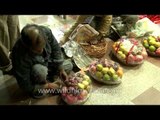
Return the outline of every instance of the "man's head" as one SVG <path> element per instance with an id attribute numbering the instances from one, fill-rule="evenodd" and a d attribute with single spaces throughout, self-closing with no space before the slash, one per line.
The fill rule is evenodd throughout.
<path id="1" fill-rule="evenodd" d="M 27 25 L 22 29 L 21 36 L 24 43 L 33 53 L 40 54 L 42 53 L 46 43 L 45 36 L 43 32 L 38 25 L 34 24 L 29 24 Z"/>

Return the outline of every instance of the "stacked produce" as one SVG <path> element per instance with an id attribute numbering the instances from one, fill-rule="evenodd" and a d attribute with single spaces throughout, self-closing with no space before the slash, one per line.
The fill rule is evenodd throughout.
<path id="1" fill-rule="evenodd" d="M 65 86 L 62 87 L 62 98 L 67 104 L 71 105 L 75 105 L 82 104 L 89 98 L 91 90 L 91 81 L 90 77 L 83 72 L 78 72 L 72 75 L 70 75 L 68 79 L 64 81 L 65 85 Z"/>
<path id="2" fill-rule="evenodd" d="M 151 36 L 149 36 L 145 38 L 144 38 L 143 42 L 143 46 L 145 47 L 147 52 L 148 52 L 149 55 L 156 56 L 160 56 L 160 37 L 156 37 L 149 35 Z"/>
<path id="3" fill-rule="evenodd" d="M 121 82 L 120 78 L 121 79 L 123 75 L 123 70 L 119 65 L 118 63 L 111 61 L 110 61 L 106 59 L 102 59 L 104 60 L 99 60 L 92 62 L 89 66 L 89 74 L 96 80 L 102 83 L 109 84 L 120 84 Z"/>
<path id="4" fill-rule="evenodd" d="M 135 65 L 142 64 L 146 58 L 148 56 L 146 51 L 142 44 L 139 42 L 134 38 L 124 38 L 126 39 L 121 39 L 114 43 L 112 47 L 112 51 L 115 56 L 122 62 L 125 64 L 130 65 Z"/>

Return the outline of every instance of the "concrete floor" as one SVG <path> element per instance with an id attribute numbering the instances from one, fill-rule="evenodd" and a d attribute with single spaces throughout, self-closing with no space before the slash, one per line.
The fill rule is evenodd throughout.
<path id="1" fill-rule="evenodd" d="M 142 65 L 134 67 L 129 67 L 124 65 L 120 63 L 124 70 L 124 75 L 122 79 L 122 83 L 120 85 L 108 86 L 99 83 L 93 80 L 93 90 L 91 96 L 85 104 L 86 105 L 128 105 L 151 104 L 160 104 L 160 73 L 159 75 L 160 67 L 160 58 L 148 57 L 148 58 Z M 59 96 L 49 96 L 45 98 L 41 99 L 35 99 L 31 98 L 21 91 L 18 86 L 16 82 L 16 80 L 13 76 L 5 75 L 1 75 L 0 78 L 0 104 L 3 105 L 58 105 L 64 105 L 64 103 Z M 74 21 L 71 17 L 67 16 L 67 20 L 64 20 L 60 19 L 56 16 L 47 16 L 41 15 L 43 16 L 19 16 L 20 20 L 20 25 L 21 29 L 28 23 L 32 23 L 34 22 L 38 24 L 42 24 L 48 26 L 52 29 L 52 31 L 58 40 L 63 36 L 63 32 L 68 29 L 70 28 Z M 109 55 L 110 51 L 109 51 L 111 46 L 113 42 L 109 40 L 108 48 L 108 52 L 107 53 L 106 58 L 110 58 L 116 61 L 117 61 L 114 57 L 110 57 Z M 60 32 L 57 31 L 62 31 Z"/>

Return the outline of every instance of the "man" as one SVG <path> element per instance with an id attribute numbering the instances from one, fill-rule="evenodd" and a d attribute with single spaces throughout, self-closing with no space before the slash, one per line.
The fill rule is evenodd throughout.
<path id="1" fill-rule="evenodd" d="M 72 69 L 72 65 L 68 62 L 66 65 L 66 61 L 64 61 L 60 46 L 59 45 L 57 41 L 53 35 L 51 30 L 48 28 L 43 26 L 39 26 L 35 24 L 29 24 L 31 25 L 26 25 L 22 30 L 20 39 L 18 40 L 13 48 L 12 53 L 12 61 L 14 74 L 20 87 L 27 92 L 35 97 L 43 96 L 43 94 L 39 93 L 38 93 L 37 89 L 41 88 L 47 89 L 51 89 L 49 88 L 55 89 L 59 88 L 59 85 L 55 83 L 50 83 L 54 81 L 53 78 L 54 75 L 59 75 L 63 79 L 67 79 L 67 75 L 65 71 L 65 70 L 69 70 L 68 71 Z M 68 69 L 67 66 L 71 66 Z M 65 67 L 64 65 L 65 62 Z"/>
<path id="2" fill-rule="evenodd" d="M 17 39 L 20 35 L 19 20 L 17 15 L 0 15 L 0 40 L 2 44 L 3 45 L 9 50 L 11 50 L 15 43 Z"/>
<path id="3" fill-rule="evenodd" d="M 100 33 L 98 37 L 97 38 L 97 39 L 101 39 L 101 38 L 106 36 L 110 34 L 109 33 L 112 21 L 112 15 L 94 15 L 96 16 L 88 15 L 82 15 L 78 16 L 78 17 L 75 23 L 70 29 L 70 30 L 65 33 L 63 38 L 61 42 L 61 45 L 65 44 L 69 39 L 69 37 L 76 27 L 80 24 L 89 24 L 96 30 Z"/>
<path id="4" fill-rule="evenodd" d="M 4 74 L 9 72 L 10 71 L 12 67 L 11 62 L 9 58 L 9 51 L 11 50 L 17 39 L 20 35 L 19 22 L 18 16 L 16 15 L 0 15 L 0 70 L 2 70 Z"/>

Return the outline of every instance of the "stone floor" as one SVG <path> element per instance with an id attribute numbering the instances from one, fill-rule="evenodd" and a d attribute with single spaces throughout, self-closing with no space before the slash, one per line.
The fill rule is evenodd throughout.
<path id="1" fill-rule="evenodd" d="M 160 67 L 160 58 L 154 57 L 148 57 L 147 59 L 142 65 L 133 67 L 129 67 L 124 65 L 120 63 L 124 70 L 124 75 L 122 79 L 122 83 L 120 85 L 116 85 L 110 86 L 103 85 L 95 81 L 93 81 L 93 90 L 91 96 L 85 104 L 86 105 L 128 105 L 151 104 L 160 104 L 160 73 L 159 75 Z M 61 99 L 59 96 L 49 96 L 42 99 L 35 99 L 31 98 L 22 92 L 19 88 L 16 82 L 16 80 L 13 76 L 5 75 L 0 75 L 0 105 L 65 105 L 65 104 Z M 33 23 L 42 24 L 48 26 L 52 29 L 52 31 L 58 40 L 60 40 L 60 39 L 63 35 L 64 30 L 69 29 L 75 20 L 69 16 L 67 16 L 67 20 L 61 19 L 57 16 L 51 16 L 53 15 L 47 16 L 42 15 L 40 16 L 19 16 L 20 20 L 20 25 L 21 29 L 28 23 Z M 109 44 L 108 45 L 108 51 L 106 57 L 113 60 L 117 61 L 114 57 L 110 56 L 110 48 L 113 43 L 112 41 L 108 40 Z M 61 31 L 63 32 L 58 32 Z"/>

